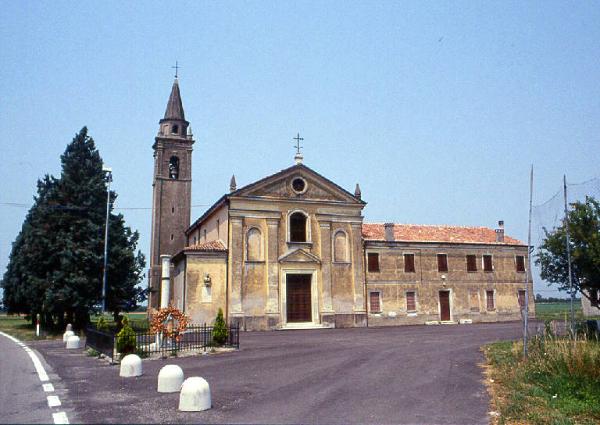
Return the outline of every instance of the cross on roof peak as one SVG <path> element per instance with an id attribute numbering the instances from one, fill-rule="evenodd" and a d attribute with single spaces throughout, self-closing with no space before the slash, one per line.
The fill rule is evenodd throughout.
<path id="1" fill-rule="evenodd" d="M 300 151 L 302 148 L 300 144 L 300 142 L 304 140 L 302 137 L 301 138 L 298 132 L 297 135 L 297 136 L 292 139 L 295 140 L 296 140 L 296 144 L 294 145 L 297 151 L 297 152 L 295 153 L 300 154 Z"/>
<path id="2" fill-rule="evenodd" d="M 302 164 L 303 158 L 303 156 L 300 151 L 301 151 L 302 147 L 299 143 L 304 140 L 297 132 L 297 136 L 292 139 L 296 141 L 296 144 L 294 145 L 296 149 L 296 153 L 294 158 L 297 165 L 298 164 Z"/>
<path id="3" fill-rule="evenodd" d="M 178 64 L 178 62 L 177 60 L 175 66 L 173 66 L 170 68 L 175 69 L 175 78 L 178 78 L 178 69 L 181 68 Z"/>

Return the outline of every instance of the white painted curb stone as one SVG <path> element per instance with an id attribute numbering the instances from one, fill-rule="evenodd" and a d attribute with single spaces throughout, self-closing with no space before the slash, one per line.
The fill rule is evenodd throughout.
<path id="1" fill-rule="evenodd" d="M 211 398 L 209 384 L 203 377 L 189 377 L 183 383 L 181 389 L 179 407 L 179 411 L 203 411 L 211 408 Z"/>
<path id="2" fill-rule="evenodd" d="M 120 367 L 120 377 L 134 377 L 142 375 L 142 361 L 140 357 L 134 354 L 128 354 L 121 360 Z"/>
<path id="3" fill-rule="evenodd" d="M 80 339 L 78 336 L 72 335 L 67 338 L 66 344 L 66 348 L 69 349 L 79 349 L 80 347 Z"/>
<path id="4" fill-rule="evenodd" d="M 160 393 L 172 393 L 180 391 L 182 385 L 184 381 L 184 375 L 183 371 L 180 366 L 174 365 L 167 365 L 162 367 L 158 375 L 158 380 L 157 391 Z"/>
<path id="5" fill-rule="evenodd" d="M 73 331 L 71 330 L 67 330 L 63 335 L 63 342 L 67 342 L 68 338 L 75 335 Z"/>

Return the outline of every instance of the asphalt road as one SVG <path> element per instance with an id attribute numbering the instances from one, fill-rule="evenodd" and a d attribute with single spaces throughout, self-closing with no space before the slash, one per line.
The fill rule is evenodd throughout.
<path id="1" fill-rule="evenodd" d="M 242 333 L 240 352 L 143 361 L 144 375 L 138 378 L 120 378 L 118 368 L 98 359 L 85 356 L 81 351 L 65 350 L 60 342 L 36 341 L 35 346 L 60 375 L 69 392 L 69 398 L 80 421 L 99 423 L 157 423 L 193 422 L 214 423 L 355 424 L 488 424 L 489 401 L 479 364 L 483 361 L 480 346 L 491 341 L 520 338 L 520 323 L 499 323 L 495 324 L 440 326 L 412 326 L 384 328 L 320 330 Z M 180 364 L 186 376 L 203 376 L 211 386 L 213 409 L 204 412 L 186 413 L 177 411 L 179 394 L 157 394 L 156 389 L 158 371 L 163 365 Z"/>
<path id="2" fill-rule="evenodd" d="M 43 389 L 42 384 L 31 359 L 24 349 L 8 338 L 0 334 L 0 423 L 54 423 L 52 414 L 56 412 L 47 405 L 47 394 Z"/>

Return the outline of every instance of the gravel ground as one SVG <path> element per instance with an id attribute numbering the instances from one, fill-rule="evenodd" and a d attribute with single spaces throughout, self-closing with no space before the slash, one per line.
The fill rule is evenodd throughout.
<path id="1" fill-rule="evenodd" d="M 40 341 L 33 344 L 61 379 L 68 392 L 68 404 L 73 407 L 80 421 L 91 423 L 192 423 L 378 424 L 488 424 L 489 399 L 483 383 L 481 346 L 491 341 L 520 338 L 521 323 L 488 324 L 309 330 L 241 333 L 241 350 L 231 353 L 143 361 L 144 375 L 137 378 L 119 378 L 119 368 L 96 358 L 86 356 L 81 350 L 65 350 L 60 342 Z M 179 364 L 187 376 L 203 376 L 211 386 L 213 409 L 204 412 L 186 413 L 177 411 L 179 394 L 160 394 L 156 392 L 158 370 L 166 364 Z"/>

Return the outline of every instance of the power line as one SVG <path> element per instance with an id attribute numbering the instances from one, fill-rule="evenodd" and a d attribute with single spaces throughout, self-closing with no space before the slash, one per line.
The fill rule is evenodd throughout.
<path id="1" fill-rule="evenodd" d="M 0 202 L 0 207 L 8 207 L 29 208 L 34 204 L 29 204 L 10 202 Z M 80 207 L 76 206 L 62 205 L 56 205 L 52 206 L 43 206 L 49 208 L 64 209 L 68 209 L 85 210 L 91 208 Z M 114 207 L 114 210 L 152 210 L 152 207 Z M 208 207 L 212 204 L 198 204 L 196 205 L 192 205 L 191 208 Z"/>

